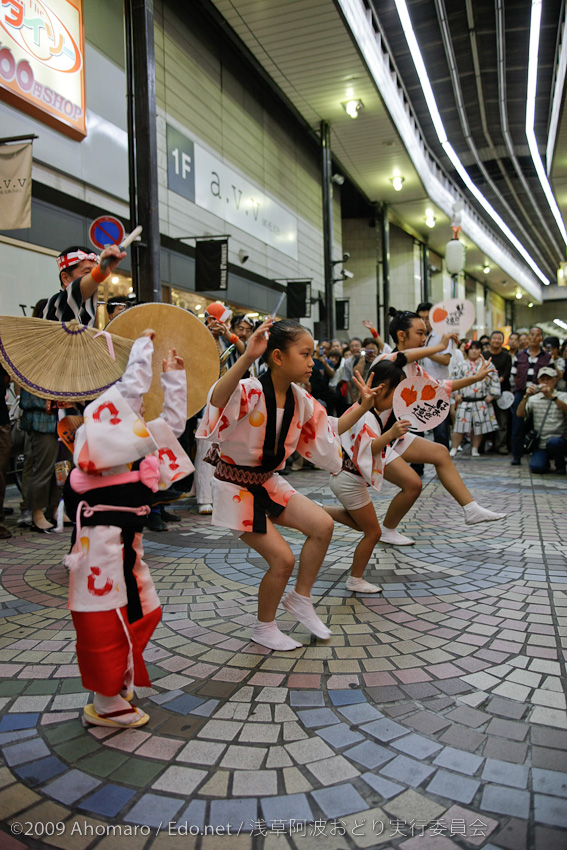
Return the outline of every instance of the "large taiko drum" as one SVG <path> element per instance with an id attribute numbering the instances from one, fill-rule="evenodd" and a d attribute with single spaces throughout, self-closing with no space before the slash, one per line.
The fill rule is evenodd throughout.
<path id="1" fill-rule="evenodd" d="M 149 421 L 161 413 L 163 402 L 163 393 L 160 380 L 163 359 L 167 356 L 167 351 L 174 348 L 184 361 L 187 378 L 187 419 L 204 407 L 209 389 L 219 376 L 219 354 L 212 335 L 196 316 L 177 306 L 159 303 L 150 303 L 129 308 L 113 319 L 107 327 L 108 332 L 133 341 L 146 329 L 151 328 L 155 331 L 153 362 L 153 380 L 149 391 L 144 398 L 145 413 L 144 418 Z"/>

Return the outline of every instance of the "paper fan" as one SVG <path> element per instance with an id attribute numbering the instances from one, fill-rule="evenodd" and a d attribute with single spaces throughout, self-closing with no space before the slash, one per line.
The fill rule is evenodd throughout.
<path id="1" fill-rule="evenodd" d="M 33 394 L 42 398 L 66 401 L 82 401 L 95 398 L 120 379 L 126 368 L 132 341 L 81 325 L 75 320 L 65 323 L 25 317 L 12 317 L 2 316 L 0 320 L 0 360 L 14 381 Z"/>

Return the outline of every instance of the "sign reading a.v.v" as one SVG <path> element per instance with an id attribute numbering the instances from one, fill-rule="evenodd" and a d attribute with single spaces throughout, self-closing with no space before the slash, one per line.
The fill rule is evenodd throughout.
<path id="1" fill-rule="evenodd" d="M 168 188 L 217 216 L 294 259 L 298 258 L 297 235 L 297 219 L 282 206 L 213 155 L 171 126 L 167 124 Z"/>

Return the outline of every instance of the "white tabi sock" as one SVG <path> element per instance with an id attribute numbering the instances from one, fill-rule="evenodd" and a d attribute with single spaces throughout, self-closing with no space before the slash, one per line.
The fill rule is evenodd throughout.
<path id="1" fill-rule="evenodd" d="M 323 623 L 316 614 L 310 597 L 305 597 L 300 595 L 293 589 L 284 599 L 282 603 L 283 607 L 316 636 L 324 640 L 328 639 L 332 634 L 330 630 Z"/>
<path id="2" fill-rule="evenodd" d="M 263 622 L 258 620 L 253 628 L 251 640 L 272 650 L 286 651 L 297 649 L 303 645 L 280 631 L 275 620 L 271 622 Z"/>
<path id="3" fill-rule="evenodd" d="M 466 524 L 475 524 L 484 522 L 488 522 L 500 520 L 508 516 L 504 513 L 496 513 L 482 507 L 475 501 L 463 506 Z"/>

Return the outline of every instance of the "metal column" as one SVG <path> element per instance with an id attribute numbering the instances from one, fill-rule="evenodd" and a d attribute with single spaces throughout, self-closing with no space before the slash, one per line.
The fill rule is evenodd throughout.
<path id="1" fill-rule="evenodd" d="M 425 244 L 422 244 L 422 302 L 430 302 L 430 275 L 429 252 L 429 246 L 427 241 Z"/>
<path id="2" fill-rule="evenodd" d="M 333 196 L 331 179 L 332 175 L 331 140 L 330 125 L 323 121 L 320 126 L 321 138 L 322 166 L 323 212 L 324 260 L 325 298 L 325 336 L 330 339 L 335 336 L 334 307 L 333 274 L 332 254 L 333 248 Z"/>
<path id="3" fill-rule="evenodd" d="M 134 87 L 134 114 L 135 132 L 133 149 L 134 165 L 131 169 L 131 179 L 135 172 L 135 203 L 137 214 L 135 223 L 143 226 L 142 243 L 136 250 L 138 254 L 138 297 L 144 301 L 161 301 L 160 256 L 160 238 L 157 171 L 156 94 L 154 35 L 154 0 L 127 0 L 131 17 L 131 32 L 132 48 L 131 53 Z M 131 198 L 131 211 L 134 205 Z"/>
<path id="4" fill-rule="evenodd" d="M 382 247 L 382 324 L 384 331 L 383 339 L 386 341 L 388 338 L 389 318 L 388 311 L 390 304 L 390 241 L 388 211 L 388 205 L 382 202 L 380 212 L 381 239 Z"/>

